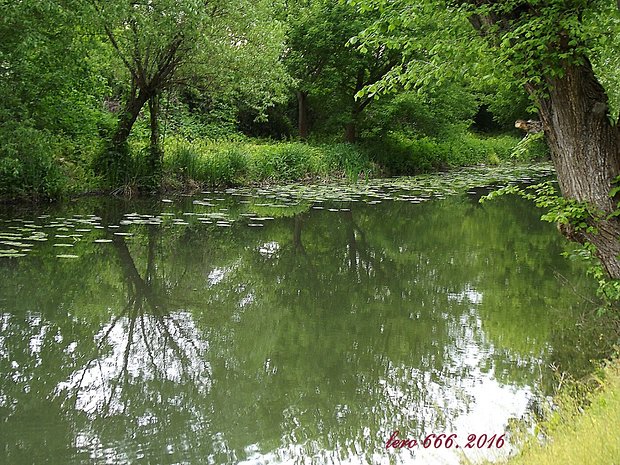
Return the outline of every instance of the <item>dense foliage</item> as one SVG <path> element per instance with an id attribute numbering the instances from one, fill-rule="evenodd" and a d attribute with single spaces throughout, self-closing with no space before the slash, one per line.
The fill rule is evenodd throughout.
<path id="1" fill-rule="evenodd" d="M 87 0 L 1 2 L 0 8 L 0 197 L 54 198 L 61 195 L 105 188 L 145 188 L 174 187 L 186 182 L 205 183 L 257 182 L 329 174 L 331 170 L 356 177 L 364 173 L 406 174 L 480 162 L 495 163 L 511 157 L 519 134 L 512 127 L 515 116 L 527 117 L 526 107 L 514 86 L 503 89 L 461 73 L 458 78 L 438 79 L 431 73 L 424 89 L 405 84 L 394 87 L 394 94 L 378 99 L 373 95 L 411 55 L 413 49 L 360 41 L 364 34 L 383 21 L 381 13 L 371 8 L 360 12 L 353 4 L 320 0 L 301 0 L 282 2 L 234 0 L 136 2 Z M 416 53 L 424 60 L 423 48 L 443 29 L 444 23 L 428 24 L 413 29 L 422 40 Z M 307 145 L 274 145 L 273 140 L 302 139 Z M 238 160 L 225 176 L 221 171 L 236 150 Z M 212 163 L 204 156 L 207 152 L 225 154 Z M 513 132 L 511 137 L 488 138 L 498 132 Z M 259 169 L 250 168 L 259 158 L 267 164 Z M 320 168 L 306 161 L 318 154 Z M 601 54 L 601 63 L 615 57 Z M 349 160 L 357 160 L 333 164 L 333 159 Z M 340 143 L 357 143 L 353 148 Z"/>

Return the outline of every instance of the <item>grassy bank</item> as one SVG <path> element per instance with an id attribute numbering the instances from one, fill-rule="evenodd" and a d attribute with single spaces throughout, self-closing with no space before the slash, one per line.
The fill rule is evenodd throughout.
<path id="1" fill-rule="evenodd" d="M 333 144 L 316 144 L 312 145 L 300 142 L 223 141 L 195 140 L 191 142 L 176 138 L 166 141 L 164 164 L 164 183 L 165 187 L 180 188 L 194 184 L 213 186 L 222 186 L 297 181 L 307 179 L 335 177 L 355 180 L 360 177 L 376 176 L 381 170 L 372 160 L 367 151 L 357 146 L 343 143 Z"/>
<path id="2" fill-rule="evenodd" d="M 105 145 L 95 137 L 80 144 L 69 144 L 58 136 L 38 132 L 33 134 L 13 134 L 14 143 L 5 146 L 0 155 L 0 199 L 53 199 L 95 191 L 124 188 L 125 192 L 152 191 L 142 186 L 160 185 L 166 190 L 188 190 L 201 187 L 275 183 L 332 178 L 345 178 L 354 181 L 360 178 L 414 174 L 482 163 L 495 164 L 515 159 L 515 153 L 519 153 L 519 160 L 529 160 L 546 156 L 543 143 L 515 152 L 521 140 L 513 136 L 483 137 L 469 132 L 456 134 L 448 140 L 409 136 L 395 131 L 380 140 L 368 140 L 358 144 L 336 143 L 278 142 L 245 138 L 233 140 L 189 139 L 169 134 L 164 141 L 163 179 L 154 181 L 146 160 L 148 153 L 148 138 L 143 135 L 130 138 L 131 163 L 125 173 L 125 186 L 107 186 L 93 171 L 93 161 Z"/>
<path id="3" fill-rule="evenodd" d="M 353 181 L 372 176 L 409 175 L 483 163 L 488 164 L 497 164 L 515 159 L 515 148 L 519 146 L 520 139 L 512 136 L 481 137 L 471 133 L 463 134 L 453 140 L 437 140 L 429 138 L 408 138 L 404 135 L 396 133 L 380 141 L 370 141 L 360 144 L 332 143 L 312 144 L 300 142 L 230 141 L 195 140 L 191 142 L 178 138 L 170 138 L 166 143 L 164 165 L 164 185 L 175 188 L 193 184 L 222 186 L 271 182 L 287 182 L 307 179 L 343 177 Z M 521 151 L 520 159 L 532 160 L 546 156 L 545 146 L 535 145 Z M 142 148 L 133 152 L 139 153 L 146 150 Z"/>
<path id="4" fill-rule="evenodd" d="M 620 436 L 618 429 L 620 422 L 620 360 L 616 359 L 607 366 L 597 375 L 593 376 L 592 381 L 597 388 L 588 387 L 583 383 L 566 388 L 558 399 L 559 407 L 541 426 L 541 431 L 546 439 L 543 444 L 534 439 L 527 443 L 521 453 L 508 461 L 508 465 L 556 465 L 560 464 L 571 465 L 616 465 L 620 463 Z M 588 390 L 586 407 L 582 408 L 581 396 L 584 390 Z"/>
<path id="5" fill-rule="evenodd" d="M 381 140 L 369 143 L 368 148 L 372 154 L 373 159 L 388 175 L 406 175 L 457 167 L 473 165 L 482 163 L 496 165 L 509 160 L 530 161 L 542 159 L 548 156 L 548 149 L 542 140 L 525 140 L 509 135 L 481 136 L 471 132 L 464 132 L 442 138 L 418 137 L 413 137 L 401 132 L 392 132 Z"/>

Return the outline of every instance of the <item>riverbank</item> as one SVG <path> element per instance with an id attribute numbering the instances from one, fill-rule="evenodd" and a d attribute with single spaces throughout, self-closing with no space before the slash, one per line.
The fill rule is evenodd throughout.
<path id="1" fill-rule="evenodd" d="M 0 165 L 0 194 L 0 200 L 51 200 L 84 195 L 94 192 L 124 194 L 152 192 L 155 183 L 165 192 L 186 192 L 207 187 L 222 187 L 346 178 L 350 180 L 381 176 L 409 175 L 483 163 L 493 165 L 515 160 L 515 150 L 521 139 L 512 135 L 482 136 L 472 133 L 460 134 L 452 139 L 413 138 L 400 133 L 393 133 L 380 140 L 368 141 L 359 144 L 315 142 L 275 141 L 244 138 L 233 140 L 188 139 L 175 135 L 168 136 L 163 145 L 164 153 L 161 181 L 154 183 L 152 169 L 146 160 L 148 152 L 148 139 L 137 137 L 130 140 L 130 163 L 124 173 L 125 182 L 118 186 L 108 186 L 93 170 L 93 161 L 102 148 L 92 146 L 88 150 L 65 147 L 49 153 L 38 152 L 34 163 L 32 158 L 21 157 L 29 162 L 23 165 L 16 159 Z M 529 160 L 545 156 L 544 147 L 538 146 L 518 158 Z"/>
<path id="2" fill-rule="evenodd" d="M 546 438 L 542 443 L 536 438 L 532 438 L 524 447 L 520 454 L 508 461 L 506 465 L 555 465 L 559 464 L 574 465 L 582 464 L 595 465 L 616 465 L 620 456 L 620 436 L 618 432 L 618 422 L 620 418 L 620 359 L 614 359 L 600 373 L 592 375 L 590 381 L 571 385 L 562 390 L 558 399 L 559 408 L 538 428 L 540 437 Z M 582 407 L 583 399 L 584 391 L 586 391 L 586 407 Z"/>

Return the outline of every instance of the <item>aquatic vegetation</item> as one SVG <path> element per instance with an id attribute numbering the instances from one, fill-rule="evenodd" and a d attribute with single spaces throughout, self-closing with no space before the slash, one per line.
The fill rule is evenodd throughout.
<path id="1" fill-rule="evenodd" d="M 384 201 L 406 202 L 415 204 L 458 194 L 479 195 L 475 188 L 493 185 L 505 185 L 527 182 L 549 176 L 554 172 L 548 164 L 530 166 L 496 167 L 472 167 L 448 172 L 406 177 L 374 179 L 352 183 L 343 181 L 324 184 L 291 184 L 260 187 L 241 187 L 222 190 L 206 190 L 194 197 L 183 196 L 159 200 L 159 213 L 130 212 L 124 214 L 117 224 L 104 224 L 101 217 L 94 214 L 76 215 L 66 218 L 43 214 L 31 219 L 16 218 L 0 220 L 0 258 L 22 258 L 37 253 L 42 248 L 72 248 L 79 251 L 81 243 L 92 242 L 103 245 L 112 243 L 115 237 L 131 238 L 134 234 L 133 229 L 138 227 L 161 226 L 167 228 L 194 227 L 198 226 L 220 228 L 243 226 L 253 228 L 262 227 L 266 222 L 279 218 L 291 217 L 310 210 L 322 210 L 331 214 L 347 213 L 351 203 L 360 202 L 370 205 L 376 205 Z M 58 254 L 57 258 L 69 258 L 68 255 Z"/>

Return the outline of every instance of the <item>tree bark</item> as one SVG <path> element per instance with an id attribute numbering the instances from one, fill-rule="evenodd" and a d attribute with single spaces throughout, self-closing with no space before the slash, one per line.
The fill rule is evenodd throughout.
<path id="1" fill-rule="evenodd" d="M 307 110 L 307 101 L 308 93 L 303 91 L 297 91 L 298 107 L 298 126 L 299 138 L 303 140 L 307 138 L 309 134 L 309 127 Z"/>
<path id="2" fill-rule="evenodd" d="M 150 97 L 143 91 L 140 91 L 134 86 L 122 112 L 120 113 L 116 130 L 113 135 L 107 148 L 96 161 L 95 165 L 95 169 L 100 175 L 104 176 L 111 185 L 115 186 L 128 181 L 128 171 L 130 159 L 127 146 L 127 141 L 132 128 L 143 107 Z"/>
<path id="3" fill-rule="evenodd" d="M 593 72 L 591 64 L 586 60 L 583 65 L 565 65 L 563 77 L 548 79 L 548 95 L 538 99 L 541 119 L 550 148 L 562 196 L 590 204 L 606 216 L 616 209 L 617 200 L 609 197 L 613 181 L 620 173 L 620 133 L 617 126 L 610 124 L 607 95 Z M 597 221 L 598 234 L 575 233 L 570 230 L 563 231 L 571 240 L 588 241 L 596 246 L 598 256 L 610 277 L 620 279 L 620 222 L 614 218 Z M 531 93 L 536 92 L 533 87 L 527 89 Z"/>
<path id="4" fill-rule="evenodd" d="M 345 124 L 345 133 L 344 137 L 346 142 L 351 143 L 355 143 L 357 139 L 357 126 L 355 121 L 351 120 Z"/>
<path id="5" fill-rule="evenodd" d="M 350 119 L 345 125 L 345 129 L 344 138 L 347 143 L 354 143 L 357 141 L 358 133 L 357 128 L 360 114 L 364 108 L 359 105 L 356 102 L 351 112 Z"/>
<path id="6" fill-rule="evenodd" d="M 123 150 L 133 126 L 142 109 L 150 97 L 146 92 L 141 90 L 137 92 L 133 91 L 125 106 L 125 107 L 119 118 L 117 129 L 112 139 L 112 148 L 119 151 Z"/>
<path id="7" fill-rule="evenodd" d="M 358 130 L 357 130 L 360 118 L 360 116 L 366 107 L 372 102 L 372 98 L 366 98 L 362 100 L 353 100 L 352 107 L 349 121 L 345 125 L 345 141 L 349 143 L 356 143 L 358 136 Z M 358 82 L 359 90 L 363 88 L 364 84 L 360 77 Z"/>

